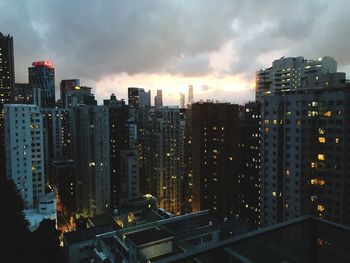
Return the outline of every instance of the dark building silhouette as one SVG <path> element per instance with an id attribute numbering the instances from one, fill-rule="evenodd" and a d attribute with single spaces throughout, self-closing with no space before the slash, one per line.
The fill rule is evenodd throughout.
<path id="1" fill-rule="evenodd" d="M 27 83 L 15 83 L 15 85 L 13 93 L 13 103 L 18 104 L 33 104 L 33 90 L 31 86 Z"/>
<path id="2" fill-rule="evenodd" d="M 4 104 L 11 103 L 13 99 L 13 91 L 15 83 L 14 60 L 13 37 L 9 35 L 5 36 L 0 31 L 0 156 L 4 157 L 0 159 L 0 176 L 5 177 L 6 171 L 5 152 L 4 117 Z"/>
<path id="3" fill-rule="evenodd" d="M 258 227 L 260 222 L 260 159 L 260 128 L 261 124 L 260 111 L 260 104 L 257 102 L 250 102 L 241 107 L 240 118 L 240 128 L 241 132 L 240 139 L 240 151 L 239 156 L 240 160 L 239 181 L 240 185 L 239 189 L 238 202 L 239 207 L 237 213 L 242 220 L 246 220 L 252 227 Z"/>
<path id="4" fill-rule="evenodd" d="M 158 108 L 163 106 L 163 103 L 162 90 L 157 90 L 157 94 L 154 99 L 154 104 L 155 108 Z"/>
<path id="5" fill-rule="evenodd" d="M 38 106 L 45 108 L 55 108 L 55 73 L 53 65 L 51 61 L 38 61 L 32 63 L 32 67 L 28 68 L 29 79 L 29 83 L 33 89 L 37 91 L 40 95 L 40 99 L 38 101 Z"/>
<path id="6" fill-rule="evenodd" d="M 139 108 L 145 107 L 147 106 L 151 106 L 151 93 L 150 91 L 146 92 L 143 88 L 131 87 L 129 87 L 128 90 L 128 104 L 130 107 Z"/>
<path id="7" fill-rule="evenodd" d="M 74 89 L 66 91 L 65 102 L 65 108 L 69 108 L 76 107 L 79 105 L 97 105 L 97 101 L 95 99 L 95 95 L 91 92 L 92 88 L 91 87 L 81 86 L 75 86 Z"/>
<path id="8" fill-rule="evenodd" d="M 239 149 L 240 135 L 239 106 L 234 104 L 205 102 L 207 103 L 196 103 L 192 104 L 192 134 L 191 145 L 192 151 L 193 191 L 193 203 L 192 207 L 194 211 L 206 209 L 210 209 L 223 216 L 234 216 L 239 210 L 239 198 L 238 194 L 240 189 L 239 172 Z"/>
<path id="9" fill-rule="evenodd" d="M 69 79 L 67 80 L 61 80 L 60 85 L 60 97 L 61 107 L 63 108 L 67 108 L 66 100 L 67 92 L 73 90 L 75 90 L 76 87 L 80 86 L 80 80 L 78 79 Z"/>

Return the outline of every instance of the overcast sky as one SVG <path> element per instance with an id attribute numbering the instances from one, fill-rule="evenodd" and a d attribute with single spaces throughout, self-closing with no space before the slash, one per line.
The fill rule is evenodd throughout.
<path id="1" fill-rule="evenodd" d="M 76 78 L 81 79 L 81 84 L 92 86 L 99 101 L 113 93 L 119 98 L 127 98 L 127 86 L 137 86 L 152 90 L 152 98 L 156 89 L 163 89 L 165 104 L 175 105 L 179 103 L 179 92 L 185 92 L 187 101 L 187 85 L 194 84 L 195 100 L 206 99 L 234 102 L 241 102 L 254 99 L 254 75 L 256 70 L 270 66 L 273 60 L 285 56 L 301 56 L 312 59 L 325 56 L 333 56 L 338 62 L 338 70 L 348 72 L 350 68 L 350 1 L 346 0 L 263 0 L 124 0 L 0 0 L 0 32 L 14 36 L 15 46 L 16 82 L 27 82 L 27 67 L 35 60 L 52 60 L 56 69 L 56 91 L 61 79 Z"/>

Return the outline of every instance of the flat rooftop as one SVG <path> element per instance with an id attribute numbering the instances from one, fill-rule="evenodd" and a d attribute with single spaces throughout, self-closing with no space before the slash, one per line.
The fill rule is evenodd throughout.
<path id="1" fill-rule="evenodd" d="M 135 232 L 124 235 L 130 240 L 137 246 L 139 246 L 158 241 L 163 241 L 161 240 L 172 238 L 174 237 L 169 231 L 155 227 L 152 227 L 145 230 Z"/>

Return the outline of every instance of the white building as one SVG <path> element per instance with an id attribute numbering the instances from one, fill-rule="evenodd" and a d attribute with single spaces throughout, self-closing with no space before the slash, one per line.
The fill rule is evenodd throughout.
<path id="1" fill-rule="evenodd" d="M 44 166 L 43 132 L 42 125 L 42 118 L 39 107 L 35 105 L 13 104 L 5 105 L 5 138 L 6 152 L 7 172 L 8 179 L 12 179 L 21 194 L 24 201 L 25 208 L 28 209 L 34 208 L 38 204 L 40 195 L 45 193 Z"/>

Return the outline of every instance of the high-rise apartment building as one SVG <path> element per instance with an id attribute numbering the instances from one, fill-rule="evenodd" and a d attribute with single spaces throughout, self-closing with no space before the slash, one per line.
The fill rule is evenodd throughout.
<path id="1" fill-rule="evenodd" d="M 316 73 L 333 73 L 337 71 L 337 63 L 333 58 L 329 57 L 320 58 L 316 60 L 308 60 L 303 57 L 288 57 L 286 58 L 282 57 L 282 58 L 275 60 L 270 68 L 259 70 L 256 75 L 256 100 L 261 101 L 263 96 L 272 92 L 279 91 L 292 91 L 300 87 L 302 80 L 307 77 Z"/>
<path id="2" fill-rule="evenodd" d="M 192 125 L 191 132 L 192 168 L 191 181 L 193 182 L 192 191 L 192 207 L 193 211 L 209 209 L 223 216 L 235 216 L 239 209 L 239 193 L 240 189 L 239 166 L 239 148 L 240 136 L 239 109 L 238 105 L 223 103 L 217 103 L 208 102 L 204 103 L 196 103 L 192 104 Z"/>
<path id="3" fill-rule="evenodd" d="M 3 35 L 0 31 L 0 156 L 5 156 L 5 143 L 4 120 L 4 104 L 12 103 L 13 91 L 15 83 L 14 60 L 13 37 L 9 35 L 7 36 Z M 5 177 L 6 171 L 6 163 L 5 158 L 0 158 L 0 176 Z"/>
<path id="4" fill-rule="evenodd" d="M 349 148 L 349 138 L 348 133 L 350 122 L 349 116 L 350 88 L 344 73 L 324 73 L 320 70 L 315 70 L 302 79 L 300 83 L 295 89 L 282 91 L 266 87 L 262 97 L 262 122 L 261 139 L 262 143 L 261 156 L 261 198 L 262 202 L 261 211 L 262 225 L 269 225 L 297 217 L 304 214 L 313 214 L 346 225 L 350 225 L 349 196 L 348 192 L 349 180 L 348 172 Z M 308 70 L 310 65 L 305 64 L 303 70 Z"/>
<path id="5" fill-rule="evenodd" d="M 163 106 L 163 103 L 162 90 L 157 90 L 157 94 L 154 99 L 154 105 L 157 109 L 158 108 Z"/>
<path id="6" fill-rule="evenodd" d="M 29 67 L 28 70 L 29 79 L 29 83 L 33 90 L 37 90 L 40 94 L 40 103 L 37 105 L 46 108 L 55 108 L 55 73 L 53 63 L 50 61 L 39 61 L 31 63 L 33 67 Z"/>
<path id="7" fill-rule="evenodd" d="M 72 121 L 73 125 L 74 157 L 76 168 L 76 176 L 77 180 L 76 187 L 77 190 L 76 195 L 78 213 L 85 215 L 92 216 L 103 213 L 106 210 L 110 210 L 110 203 L 111 199 L 110 194 L 110 155 L 109 120 L 108 107 L 102 106 L 79 105 L 73 109 Z"/>
<path id="8" fill-rule="evenodd" d="M 61 108 L 50 109 L 46 108 L 41 110 L 43 118 L 44 149 L 45 155 L 45 161 L 46 181 L 54 186 L 53 169 L 53 162 L 58 161 L 68 160 L 73 158 L 73 144 L 72 140 L 71 119 L 71 110 L 67 109 L 59 109 Z"/>
<path id="9" fill-rule="evenodd" d="M 23 199 L 26 210 L 38 205 L 39 200 L 39 196 L 45 193 L 45 182 L 43 135 L 43 128 L 42 117 L 40 112 L 40 108 L 34 105 L 14 104 L 7 104 L 5 107 L 5 127 L 6 149 L 6 156 L 1 156 L 6 160 L 7 166 L 7 178 L 13 180 Z"/>
<path id="10" fill-rule="evenodd" d="M 66 80 L 61 80 L 60 85 L 60 92 L 61 106 L 62 108 L 66 108 L 67 107 L 66 102 L 66 96 L 68 91 L 74 90 L 77 88 L 75 87 L 80 87 L 80 80 L 78 79 L 68 79 Z"/>
<path id="11" fill-rule="evenodd" d="M 249 102 L 241 107 L 240 118 L 240 151 L 239 155 L 240 161 L 240 166 L 238 179 L 240 186 L 238 198 L 239 208 L 237 213 L 241 219 L 246 220 L 252 227 L 258 227 L 260 223 L 260 195 L 261 191 L 260 178 L 260 156 L 261 146 L 260 133 L 261 127 L 260 104 L 259 102 Z"/>
<path id="12" fill-rule="evenodd" d="M 143 88 L 131 87 L 129 87 L 128 90 L 128 103 L 130 107 L 139 108 L 145 107 L 147 106 L 151 106 L 151 93 L 150 91 L 146 92 Z"/>
<path id="13" fill-rule="evenodd" d="M 146 163 L 146 191 L 151 194 L 157 197 L 159 206 L 174 214 L 181 214 L 182 201 L 181 192 L 180 159 L 180 112 L 178 107 L 162 107 L 157 109 L 153 108 L 149 110 L 148 119 L 149 122 L 145 140 L 146 155 L 145 153 Z"/>

